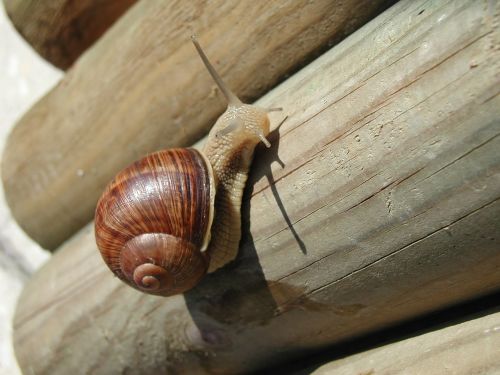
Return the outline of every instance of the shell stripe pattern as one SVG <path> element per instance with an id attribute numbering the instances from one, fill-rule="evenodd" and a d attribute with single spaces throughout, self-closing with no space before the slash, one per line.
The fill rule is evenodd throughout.
<path id="1" fill-rule="evenodd" d="M 163 233 L 182 239 L 196 248 L 201 248 L 209 221 L 210 207 L 210 179 L 205 160 L 197 150 L 186 148 L 164 150 L 149 155 L 139 160 L 120 172 L 108 186 L 98 203 L 95 215 L 96 241 L 104 259 L 114 273 L 123 280 L 129 283 L 122 270 L 120 256 L 124 246 L 135 237 L 150 233 Z M 155 264 L 155 260 L 151 258 L 150 262 Z"/>

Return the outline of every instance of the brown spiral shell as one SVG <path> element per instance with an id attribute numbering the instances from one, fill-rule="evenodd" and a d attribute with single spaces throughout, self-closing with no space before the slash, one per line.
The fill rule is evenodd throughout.
<path id="1" fill-rule="evenodd" d="M 193 287 L 206 273 L 209 261 L 205 250 L 210 237 L 210 229 L 213 215 L 214 183 L 210 165 L 200 153 L 193 148 L 163 150 L 146 156 L 120 172 L 106 188 L 97 205 L 95 217 L 95 232 L 97 245 L 104 260 L 116 276 L 135 288 L 147 293 L 166 296 L 181 293 Z"/>

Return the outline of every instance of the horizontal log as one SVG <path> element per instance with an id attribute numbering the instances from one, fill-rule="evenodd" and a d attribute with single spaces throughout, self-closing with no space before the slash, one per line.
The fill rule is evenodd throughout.
<path id="1" fill-rule="evenodd" d="M 199 139 L 225 107 L 225 102 L 217 97 L 214 84 L 193 48 L 190 37 L 195 31 L 227 84 L 244 99 L 259 97 L 285 75 L 330 43 L 369 19 L 387 0 L 372 1 L 348 0 L 340 6 L 329 0 L 304 3 L 292 0 L 282 1 L 279 6 L 270 6 L 266 0 L 236 2 L 199 0 L 187 2 L 179 1 L 142 1 L 132 8 L 78 62 L 57 87 L 35 105 L 18 123 L 8 139 L 3 158 L 2 173 L 6 198 L 14 216 L 24 231 L 44 248 L 54 249 L 92 219 L 97 201 L 105 186 L 119 170 L 147 153 L 164 148 L 189 145 Z"/>
<path id="2" fill-rule="evenodd" d="M 81 0 L 77 1 L 63 0 L 48 0 L 44 1 L 28 0 L 3 0 L 7 14 L 18 31 L 35 50 L 44 58 L 61 69 L 68 69 L 82 53 L 90 46 L 127 10 L 138 0 Z"/>
<path id="3" fill-rule="evenodd" d="M 311 375 L 346 374 L 452 374 L 458 375 L 481 374 L 494 374 L 500 372 L 500 312 L 490 310 L 490 314 L 453 325 L 387 345 L 325 364 L 313 371 L 306 371 Z"/>
<path id="4" fill-rule="evenodd" d="M 206 277 L 193 291 L 165 299 L 138 293 L 112 277 L 96 250 L 91 225 L 59 249 L 26 287 L 19 301 L 14 324 L 14 345 L 21 368 L 40 374 L 92 373 L 96 374 L 207 373 L 235 373 L 256 370 L 398 322 L 500 289 L 500 153 L 500 102 L 498 78 L 499 49 L 493 47 L 498 39 L 498 5 L 491 9 L 481 2 L 459 1 L 436 2 L 403 0 L 256 102 L 263 107 L 283 106 L 288 118 L 272 135 L 272 149 L 258 148 L 242 209 L 244 233 L 237 261 Z M 283 114 L 273 112 L 272 125 L 276 126 Z"/>

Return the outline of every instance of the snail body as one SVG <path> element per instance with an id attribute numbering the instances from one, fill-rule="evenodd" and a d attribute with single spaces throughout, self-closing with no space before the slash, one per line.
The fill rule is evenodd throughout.
<path id="1" fill-rule="evenodd" d="M 95 233 L 97 245 L 105 262 L 114 274 L 131 286 L 146 293 L 166 296 L 184 292 L 195 286 L 207 272 L 212 272 L 233 260 L 237 255 L 241 232 L 240 210 L 242 197 L 255 146 L 261 141 L 270 146 L 266 138 L 269 132 L 268 110 L 242 103 L 225 85 L 206 57 L 197 41 L 193 37 L 193 42 L 205 65 L 228 101 L 228 108 L 219 118 L 209 133 L 207 141 L 202 151 L 186 148 L 163 150 L 144 157 L 118 173 L 105 190 L 98 202 L 95 215 Z"/>

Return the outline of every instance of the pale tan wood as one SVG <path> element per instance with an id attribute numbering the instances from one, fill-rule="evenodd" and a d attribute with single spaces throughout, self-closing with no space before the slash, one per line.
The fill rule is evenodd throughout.
<path id="1" fill-rule="evenodd" d="M 120 169 L 149 152 L 164 148 L 189 145 L 201 137 L 225 108 L 225 104 L 192 45 L 189 37 L 195 32 L 227 84 L 246 100 L 259 97 L 287 73 L 314 53 L 370 18 L 387 0 L 372 1 L 368 4 L 361 0 L 343 1 L 342 5 L 326 0 L 305 3 L 293 0 L 281 1 L 272 6 L 268 1 L 173 1 L 147 0 L 134 6 L 84 55 L 58 86 L 29 111 L 20 121 L 10 136 L 4 153 L 2 177 L 5 187 L 6 197 L 14 216 L 25 231 L 45 248 L 53 249 L 92 219 L 97 201 L 105 186 Z"/>
<path id="2" fill-rule="evenodd" d="M 366 333 L 500 288 L 500 152 L 500 121 L 498 25 L 500 4 L 452 0 L 436 2 L 403 0 L 258 101 L 262 107 L 284 106 L 284 114 L 272 113 L 274 127 L 285 114 L 289 115 L 271 149 L 258 148 L 243 209 L 243 237 L 238 260 L 205 279 L 197 288 L 183 295 L 165 299 L 144 295 L 117 281 L 105 267 L 95 247 L 91 225 L 62 247 L 25 288 L 18 305 L 14 325 L 14 342 L 18 360 L 26 373 L 45 374 L 92 373 L 98 374 L 207 373 L 233 373 L 254 370 L 302 356 L 309 351 Z M 281 206 L 294 227 L 288 227 Z"/>
<path id="3" fill-rule="evenodd" d="M 43 57 L 53 64 L 62 69 L 68 69 L 82 53 L 90 46 L 129 8 L 134 4 L 137 0 L 42 0 L 3 0 L 6 11 L 15 27 L 31 46 Z"/>
<path id="4" fill-rule="evenodd" d="M 500 370 L 500 312 L 492 312 L 491 314 L 447 327 L 351 356 L 326 364 L 311 372 L 310 375 L 371 374 L 440 374 L 466 375 L 475 374 L 498 374 Z"/>

